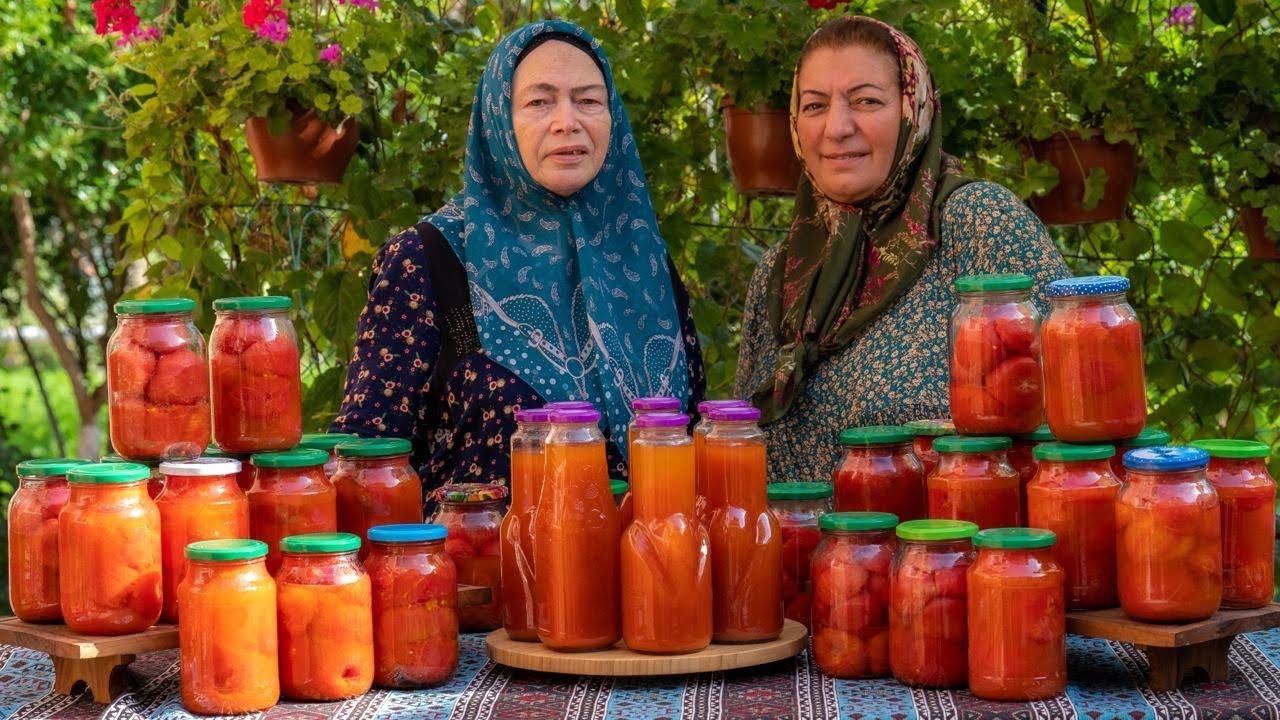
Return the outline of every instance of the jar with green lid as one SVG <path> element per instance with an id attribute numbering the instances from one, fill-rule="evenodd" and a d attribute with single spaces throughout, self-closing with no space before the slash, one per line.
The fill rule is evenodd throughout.
<path id="1" fill-rule="evenodd" d="M 1222 607 L 1232 609 L 1257 608 L 1269 604 L 1273 588 L 1274 549 L 1272 539 L 1275 533 L 1276 485 L 1267 470 L 1266 462 L 1272 451 L 1265 443 L 1235 439 L 1205 439 L 1192 442 L 1192 446 L 1206 451 L 1210 455 L 1206 476 L 1219 497 L 1222 532 L 1223 564 L 1223 588 Z"/>
<path id="2" fill-rule="evenodd" d="M 924 419 L 907 422 L 903 426 L 914 433 L 913 452 L 923 465 L 926 478 L 931 474 L 938 464 L 939 456 L 932 446 L 935 438 L 947 435 L 954 435 L 956 431 L 954 425 L 948 417 L 943 419 Z"/>
<path id="3" fill-rule="evenodd" d="M 147 488 L 149 497 L 156 499 L 162 492 L 164 488 L 164 476 L 159 470 L 160 460 L 129 460 L 117 453 L 106 453 L 101 458 L 101 462 L 107 463 L 134 462 L 148 467 L 150 471 Z"/>
<path id="4" fill-rule="evenodd" d="M 890 512 L 904 521 L 926 517 L 925 476 L 923 466 L 913 452 L 914 432 L 902 426 L 870 426 L 845 429 L 838 438 L 844 449 L 844 458 L 833 472 L 834 506 L 838 512 L 861 511 Z"/>
<path id="5" fill-rule="evenodd" d="M 221 298 L 213 301 L 216 318 L 210 338 L 211 351 L 210 368 L 214 441 L 224 450 L 242 453 L 286 450 L 297 446 L 302 436 L 300 359 L 297 336 L 289 314 L 292 302 L 287 296 Z"/>
<path id="6" fill-rule="evenodd" d="M 198 456 L 210 440 L 210 400 L 209 369 L 204 338 L 195 325 L 192 317 L 195 301 L 184 298 L 119 301 L 115 306 L 117 324 L 108 341 L 106 351 L 109 432 L 112 448 L 127 460 L 189 459 Z"/>
<path id="7" fill-rule="evenodd" d="M 326 474 L 332 479 L 338 468 L 338 455 L 335 449 L 339 444 L 350 441 L 360 439 L 357 435 L 346 433 L 304 433 L 298 445 L 299 448 L 324 450 L 330 454 L 330 460 L 324 466 Z"/>
<path id="8" fill-rule="evenodd" d="M 66 479 L 66 471 L 89 461 L 71 458 L 49 458 L 23 461 L 15 468 L 19 484 L 9 503 L 7 530 L 9 570 L 9 601 L 15 616 L 26 622 L 56 622 L 62 619 L 59 595 L 59 553 L 58 548 L 59 514 L 69 498 L 70 492 Z"/>
<path id="9" fill-rule="evenodd" d="M 1014 527 L 1022 525 L 1018 474 L 1007 461 L 1007 452 L 1013 443 L 1009 437 L 947 436 L 936 439 L 934 447 L 940 454 L 940 465 L 928 479 L 928 517 L 971 521 L 982 527 Z"/>
<path id="10" fill-rule="evenodd" d="M 842 678 L 886 677 L 890 674 L 889 642 L 890 572 L 897 545 L 895 530 L 899 520 L 891 513 L 865 512 L 840 512 L 823 515 L 820 520 L 821 540 L 812 558 L 813 596 L 812 630 L 814 660 L 826 675 Z"/>
<path id="11" fill-rule="evenodd" d="M 422 523 L 424 498 L 421 480 L 409 461 L 412 445 L 409 440 L 397 438 L 369 438 L 349 440 L 335 446 L 340 465 L 331 478 L 337 494 L 338 531 L 355 534 L 367 540 L 368 528 L 379 525 Z M 370 550 L 367 543 L 362 547 L 360 559 L 364 560 Z"/>
<path id="12" fill-rule="evenodd" d="M 942 688 L 964 687 L 968 679 L 968 628 L 966 575 L 975 558 L 971 540 L 979 528 L 975 523 L 959 520 L 932 519 L 903 522 L 896 529 L 898 547 L 890 571 L 889 657 L 892 674 L 900 682 L 912 686 Z"/>
<path id="13" fill-rule="evenodd" d="M 329 453 L 312 449 L 296 449 L 287 451 L 253 454 L 250 461 L 254 468 L 254 484 L 248 493 L 251 537 L 267 543 L 269 550 L 266 561 L 267 568 L 274 576 L 281 564 L 279 545 L 282 538 L 293 535 L 337 531 L 337 493 L 323 469 Z"/>
<path id="14" fill-rule="evenodd" d="M 824 482 L 788 482 L 767 484 L 768 506 L 778 520 L 782 542 L 783 563 L 782 580 L 782 594 L 786 618 L 802 623 L 807 628 L 811 627 L 812 586 L 810 573 L 813 554 L 821 539 L 819 519 L 832 511 L 833 486 Z"/>
<path id="15" fill-rule="evenodd" d="M 1146 427 L 1135 437 L 1115 442 L 1116 452 L 1111 459 L 1112 471 L 1121 482 L 1125 481 L 1126 472 L 1122 457 L 1128 450 L 1146 447 L 1165 446 L 1171 444 L 1171 435 L 1166 431 L 1156 428 Z"/>

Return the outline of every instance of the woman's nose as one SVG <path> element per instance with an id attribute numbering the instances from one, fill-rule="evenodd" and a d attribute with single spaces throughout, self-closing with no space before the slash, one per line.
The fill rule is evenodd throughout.
<path id="1" fill-rule="evenodd" d="M 856 133 L 857 127 L 853 111 L 847 102 L 837 99 L 832 102 L 829 109 L 824 130 L 825 136 L 831 139 L 843 139 Z"/>
<path id="2" fill-rule="evenodd" d="M 576 105 L 571 98 L 556 103 L 552 117 L 552 132 L 575 132 L 581 128 Z"/>

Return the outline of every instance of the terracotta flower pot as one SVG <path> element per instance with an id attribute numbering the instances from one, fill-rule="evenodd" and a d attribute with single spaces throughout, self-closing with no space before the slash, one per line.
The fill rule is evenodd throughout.
<path id="1" fill-rule="evenodd" d="M 1056 166 L 1059 173 L 1059 183 L 1047 195 L 1030 198 L 1030 204 L 1043 223 L 1050 225 L 1061 225 L 1123 220 L 1136 173 L 1136 150 L 1132 144 L 1125 142 L 1112 144 L 1105 142 L 1101 130 L 1086 130 L 1083 135 L 1075 132 L 1061 132 L 1046 140 L 1021 142 L 1018 147 L 1024 158 L 1030 158 Z M 1093 168 L 1101 168 L 1108 174 L 1103 196 L 1096 207 L 1086 210 L 1082 204 L 1088 175 Z"/>
<path id="2" fill-rule="evenodd" d="M 279 135 L 271 135 L 268 118 L 260 117 L 247 119 L 245 127 L 247 143 L 255 161 L 257 179 L 262 182 L 306 184 L 325 183 L 340 184 L 346 169 L 354 154 L 359 138 L 359 125 L 355 117 L 349 117 L 336 129 L 317 117 L 313 109 L 294 114 L 288 130 Z"/>
<path id="3" fill-rule="evenodd" d="M 1266 219 L 1261 208 L 1245 208 L 1240 211 L 1242 226 L 1249 246 L 1249 257 L 1262 260 L 1280 260 L 1280 235 L 1268 229 Z"/>
<path id="4" fill-rule="evenodd" d="M 720 103 L 724 118 L 729 164 L 732 172 L 735 189 L 746 195 L 794 195 L 801 175 L 801 165 L 796 157 L 790 131 L 789 113 L 786 109 L 761 108 L 754 112 L 736 107 L 730 98 Z"/>

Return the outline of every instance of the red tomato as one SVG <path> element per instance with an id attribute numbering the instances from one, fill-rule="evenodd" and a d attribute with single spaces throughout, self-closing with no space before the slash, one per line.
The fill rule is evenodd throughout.
<path id="1" fill-rule="evenodd" d="M 1004 406 L 1015 414 L 1035 408 L 1038 422 L 1043 403 L 1041 369 L 1039 364 L 1033 358 L 1023 355 L 1010 358 L 995 368 L 986 378 L 985 389 L 997 403 Z"/>

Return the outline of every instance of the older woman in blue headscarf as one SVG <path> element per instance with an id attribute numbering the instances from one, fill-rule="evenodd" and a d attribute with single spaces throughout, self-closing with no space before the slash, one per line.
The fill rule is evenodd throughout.
<path id="1" fill-rule="evenodd" d="M 610 467 L 618 475 L 626 475 L 626 432 L 633 398 L 675 395 L 689 408 L 701 398 L 704 383 L 700 353 L 685 291 L 659 233 L 635 139 L 602 48 L 581 27 L 556 20 L 527 25 L 503 39 L 491 53 L 473 103 L 462 191 L 438 211 L 387 243 L 377 254 L 335 432 L 412 439 L 415 462 L 427 487 L 463 482 L 507 483 L 509 468 L 508 448 L 516 411 L 553 401 L 588 400 L 601 410 Z"/>

